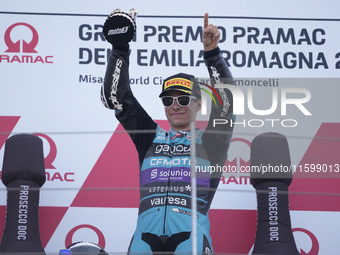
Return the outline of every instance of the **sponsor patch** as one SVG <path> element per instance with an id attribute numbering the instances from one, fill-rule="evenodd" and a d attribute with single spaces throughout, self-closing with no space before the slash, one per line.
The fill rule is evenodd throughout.
<path id="1" fill-rule="evenodd" d="M 170 87 L 175 86 L 181 86 L 191 90 L 194 83 L 189 80 L 182 78 L 174 78 L 165 82 L 164 86 L 164 90 Z"/>

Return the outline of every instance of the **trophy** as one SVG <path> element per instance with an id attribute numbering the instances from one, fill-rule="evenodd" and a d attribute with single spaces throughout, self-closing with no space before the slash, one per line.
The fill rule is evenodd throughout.
<path id="1" fill-rule="evenodd" d="M 137 12 L 133 7 L 128 14 L 119 9 L 114 10 L 107 18 L 104 24 L 103 29 L 103 33 L 107 41 L 114 46 L 121 46 L 129 43 L 133 38 L 136 31 L 136 20 Z"/>

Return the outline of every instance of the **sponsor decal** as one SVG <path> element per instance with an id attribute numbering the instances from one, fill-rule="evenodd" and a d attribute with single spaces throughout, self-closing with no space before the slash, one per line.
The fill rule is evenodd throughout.
<path id="1" fill-rule="evenodd" d="M 159 165 L 167 167 L 177 166 L 181 166 L 185 165 L 186 166 L 190 166 L 190 158 L 184 157 L 180 158 L 172 158 L 174 159 L 168 158 L 152 158 L 150 161 L 150 165 L 153 166 L 157 166 Z"/>
<path id="2" fill-rule="evenodd" d="M 21 52 L 20 48 L 21 46 L 21 40 L 16 41 L 18 42 L 13 42 L 11 37 L 11 33 L 13 29 L 19 26 L 24 26 L 28 28 L 31 32 L 32 33 L 32 37 L 31 41 L 27 43 L 25 40 L 22 40 L 22 51 L 24 53 L 38 53 L 35 49 L 38 43 L 39 37 L 39 36 L 35 28 L 29 24 L 25 23 L 16 23 L 12 25 L 6 30 L 4 39 L 6 44 L 8 48 L 5 52 L 17 53 Z"/>
<path id="3" fill-rule="evenodd" d="M 167 155 L 171 154 L 178 153 L 181 155 L 186 154 L 190 154 L 190 145 L 183 145 L 181 144 L 173 146 L 173 147 L 167 144 L 160 144 L 155 147 L 155 153 L 158 154 L 164 152 L 162 153 Z"/>
<path id="4" fill-rule="evenodd" d="M 193 84 L 194 83 L 189 80 L 182 78 L 175 78 L 171 79 L 165 82 L 164 87 L 164 89 L 166 89 L 173 86 L 180 86 L 184 87 L 188 89 L 191 89 L 193 85 Z"/>
<path id="5" fill-rule="evenodd" d="M 157 193 L 174 192 L 191 192 L 191 186 L 189 185 L 185 185 L 187 186 L 160 186 L 150 187 L 148 193 Z"/>
<path id="6" fill-rule="evenodd" d="M 9 54 L 0 55 L 0 63 L 42 63 L 49 64 L 53 63 L 53 56 L 47 56 L 37 55 L 38 51 L 35 49 L 38 44 L 39 40 L 39 35 L 36 29 L 31 25 L 27 23 L 20 22 L 10 25 L 6 30 L 4 36 L 4 41 L 7 47 L 5 53 Z M 17 30 L 21 31 L 23 29 L 28 29 L 32 36 L 31 40 L 28 42 L 23 38 L 19 39 L 15 43 L 11 35 L 13 30 Z"/>
<path id="7" fill-rule="evenodd" d="M 177 205 L 186 206 L 187 204 L 187 200 L 184 198 L 177 197 L 173 197 L 169 196 L 171 197 L 160 197 L 154 198 L 150 200 L 151 206 L 169 205 Z"/>
<path id="8" fill-rule="evenodd" d="M 157 177 L 158 171 L 157 169 L 153 169 L 151 172 L 151 179 L 153 179 Z"/>
<path id="9" fill-rule="evenodd" d="M 117 59 L 115 69 L 112 75 L 113 78 L 111 87 L 110 98 L 111 102 L 114 106 L 114 108 L 120 111 L 123 110 L 122 104 L 119 103 L 116 96 L 117 92 L 117 88 L 120 76 L 121 68 L 123 63 L 121 59 Z"/>
<path id="10" fill-rule="evenodd" d="M 167 181 L 170 175 L 170 180 L 182 180 L 184 176 L 185 177 L 190 177 L 191 175 L 190 169 L 188 168 L 180 168 L 176 169 L 174 168 L 170 170 L 168 169 L 158 169 L 154 169 L 152 170 L 150 175 L 151 177 L 151 179 L 155 179 L 157 176 L 159 181 L 160 180 Z"/>
<path id="11" fill-rule="evenodd" d="M 112 29 L 108 31 L 108 35 L 114 35 L 127 33 L 129 27 L 127 26 L 120 28 Z"/>
<path id="12" fill-rule="evenodd" d="M 187 211 L 177 208 L 173 208 L 171 209 L 173 213 L 179 213 L 184 214 L 190 216 L 192 215 L 192 212 Z M 198 214 L 196 217 L 199 218 Z"/>
<path id="13" fill-rule="evenodd" d="M 173 136 L 172 135 L 171 140 L 174 140 L 175 138 L 179 138 L 184 136 L 184 134 L 180 132 L 178 132 Z"/>

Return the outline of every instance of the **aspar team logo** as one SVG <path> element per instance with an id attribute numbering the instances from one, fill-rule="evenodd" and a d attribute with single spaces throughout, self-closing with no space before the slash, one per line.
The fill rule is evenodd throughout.
<path id="1" fill-rule="evenodd" d="M 39 41 L 39 35 L 37 30 L 31 24 L 21 22 L 10 25 L 6 30 L 4 34 L 4 42 L 7 48 L 4 52 L 6 54 L 0 55 L 0 63 L 44 63 L 49 64 L 53 63 L 53 56 L 43 56 L 38 54 L 37 48 Z"/>

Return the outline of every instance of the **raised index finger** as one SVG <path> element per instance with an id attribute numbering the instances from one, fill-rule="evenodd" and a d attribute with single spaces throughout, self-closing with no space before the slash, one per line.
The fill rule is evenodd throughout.
<path id="1" fill-rule="evenodd" d="M 204 18 L 204 29 L 208 27 L 209 17 L 208 13 L 205 13 Z"/>

